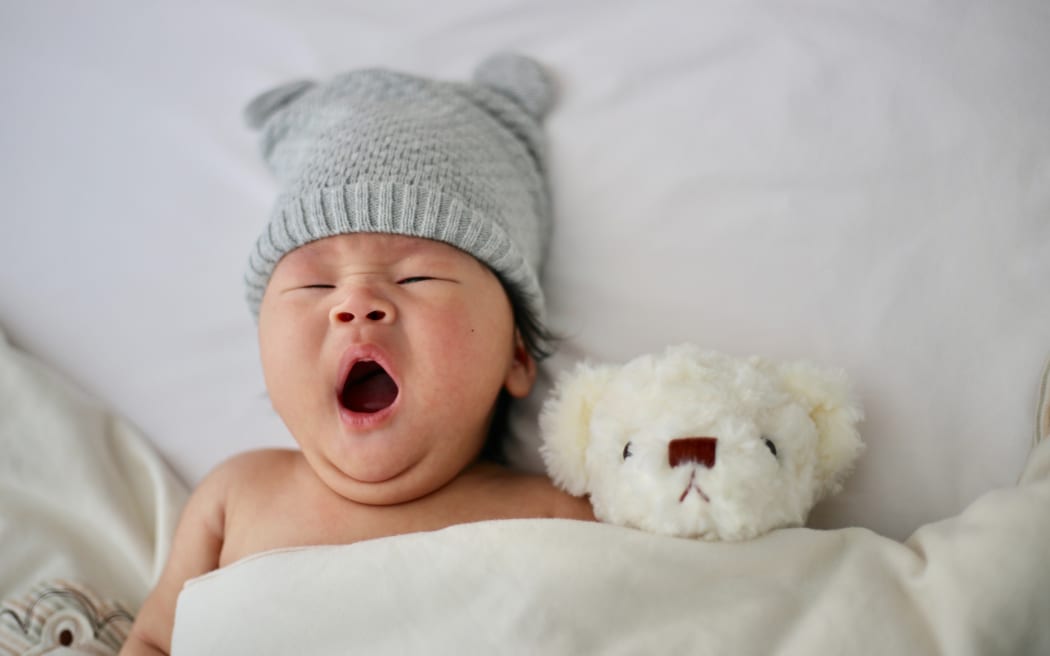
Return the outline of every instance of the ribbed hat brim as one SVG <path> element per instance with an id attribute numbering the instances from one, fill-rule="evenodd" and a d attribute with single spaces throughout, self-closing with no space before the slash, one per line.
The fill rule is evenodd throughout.
<path id="1" fill-rule="evenodd" d="M 365 232 L 403 235 L 436 240 L 452 245 L 470 254 L 499 274 L 503 281 L 518 289 L 533 315 L 543 320 L 544 300 L 535 265 L 528 262 L 498 222 L 482 215 L 455 197 L 424 186 L 385 182 L 363 182 L 344 186 L 313 189 L 279 198 L 268 226 L 258 239 L 250 256 L 246 277 L 246 298 L 253 314 L 257 316 L 267 284 L 275 267 L 283 255 L 308 243 L 336 235 Z"/>

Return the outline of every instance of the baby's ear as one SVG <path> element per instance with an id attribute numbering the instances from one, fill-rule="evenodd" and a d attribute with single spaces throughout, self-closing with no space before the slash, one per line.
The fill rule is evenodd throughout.
<path id="1" fill-rule="evenodd" d="M 854 394 L 844 371 L 819 367 L 809 362 L 800 361 L 779 365 L 779 373 L 783 384 L 807 407 L 818 432 L 817 462 L 816 471 L 818 487 L 816 500 L 839 491 L 843 481 L 850 472 L 864 447 L 856 426 L 864 417 L 863 409 Z"/>
<path id="2" fill-rule="evenodd" d="M 543 442 L 541 452 L 549 474 L 557 485 L 571 494 L 581 496 L 587 492 L 588 482 L 585 465 L 585 454 L 590 438 L 591 412 L 617 368 L 609 365 L 596 366 L 580 362 L 573 372 L 563 374 L 543 406 L 539 420 Z"/>
<path id="3" fill-rule="evenodd" d="M 521 335 L 520 330 L 516 330 L 511 365 L 502 387 L 514 398 L 525 398 L 533 388 L 537 374 L 537 367 L 535 359 L 529 351 Z"/>
<path id="4" fill-rule="evenodd" d="M 270 117 L 289 104 L 308 90 L 315 86 L 315 82 L 308 80 L 296 80 L 278 86 L 260 94 L 250 101 L 244 110 L 244 116 L 247 123 L 252 129 L 260 129 Z"/>

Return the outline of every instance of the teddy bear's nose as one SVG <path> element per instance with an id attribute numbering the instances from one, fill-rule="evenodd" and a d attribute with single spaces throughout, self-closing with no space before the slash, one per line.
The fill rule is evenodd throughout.
<path id="1" fill-rule="evenodd" d="M 669 463 L 672 468 L 684 463 L 693 462 L 700 464 L 708 468 L 714 468 L 716 457 L 717 438 L 709 437 L 690 437 L 671 440 L 669 444 Z"/>

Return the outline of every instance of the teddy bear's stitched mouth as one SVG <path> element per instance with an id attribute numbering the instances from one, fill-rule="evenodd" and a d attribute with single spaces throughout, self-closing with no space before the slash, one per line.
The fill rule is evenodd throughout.
<path id="1" fill-rule="evenodd" d="M 398 396 L 399 390 L 397 385 L 392 378 L 380 364 L 374 361 L 363 360 L 354 364 L 347 377 L 340 395 L 340 400 L 343 406 L 353 412 L 371 414 L 382 410 L 392 405 Z"/>
<path id="2" fill-rule="evenodd" d="M 696 490 L 700 496 L 705 502 L 710 503 L 710 499 L 695 480 L 697 471 L 693 470 L 689 483 L 681 495 L 678 502 L 683 503 L 691 491 Z"/>

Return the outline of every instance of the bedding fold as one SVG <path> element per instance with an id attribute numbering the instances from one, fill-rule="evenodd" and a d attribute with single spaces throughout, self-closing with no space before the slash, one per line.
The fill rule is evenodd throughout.
<path id="1" fill-rule="evenodd" d="M 45 579 L 61 578 L 83 584 L 134 609 L 140 605 L 164 565 L 177 517 L 188 492 L 152 447 L 135 428 L 32 357 L 11 346 L 0 329 L 0 555 L 0 597 L 21 595 Z"/>

